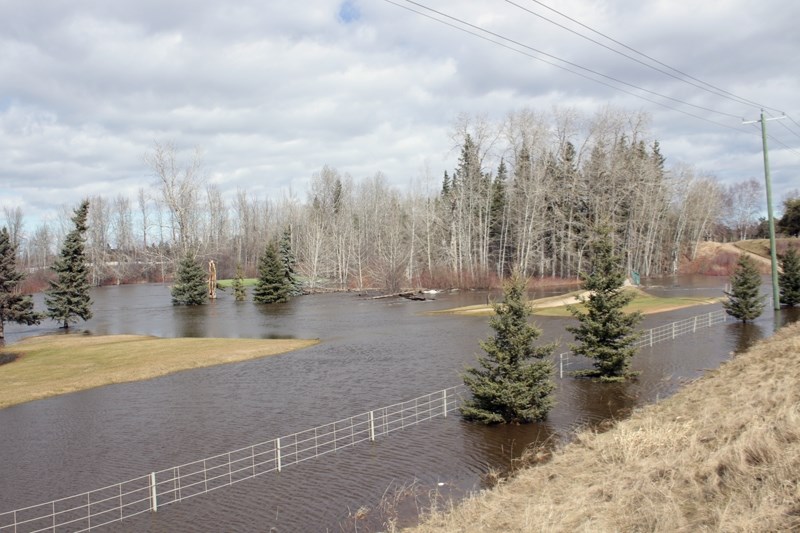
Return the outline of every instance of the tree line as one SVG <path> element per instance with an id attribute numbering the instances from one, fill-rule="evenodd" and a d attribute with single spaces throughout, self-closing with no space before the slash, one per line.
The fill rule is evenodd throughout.
<path id="1" fill-rule="evenodd" d="M 393 187 L 380 172 L 359 181 L 327 165 L 312 176 L 304 198 L 286 195 L 278 199 L 260 198 L 251 190 L 229 191 L 207 181 L 199 149 L 185 159 L 173 143 L 156 143 L 143 160 L 152 177 L 151 186 L 139 188 L 135 198 L 91 196 L 87 223 L 86 250 L 92 284 L 171 280 L 181 259 L 189 255 L 202 261 L 215 260 L 222 279 L 233 277 L 238 264 L 248 278 L 256 275 L 266 244 L 289 232 L 299 274 L 307 288 L 382 288 L 393 291 L 405 286 L 447 286 L 480 287 L 495 285 L 517 267 L 522 276 L 576 278 L 585 262 L 592 228 L 606 226 L 626 270 L 645 276 L 676 272 L 681 256 L 693 257 L 698 240 L 727 240 L 758 236 L 763 226 L 757 219 L 760 186 L 753 180 L 727 187 L 683 164 L 669 165 L 657 141 L 648 136 L 646 115 L 610 109 L 589 117 L 565 109 L 546 115 L 527 110 L 510 113 L 504 120 L 493 122 L 480 117 L 461 116 L 454 125 L 451 138 L 458 157 L 455 167 L 438 176 L 426 172 L 403 190 Z M 69 229 L 69 211 L 28 231 L 20 208 L 5 208 L 6 225 L 20 265 L 33 275 L 50 267 Z"/>

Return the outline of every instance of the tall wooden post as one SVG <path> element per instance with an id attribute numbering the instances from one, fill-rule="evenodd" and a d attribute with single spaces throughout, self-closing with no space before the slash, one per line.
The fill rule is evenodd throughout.
<path id="1" fill-rule="evenodd" d="M 213 260 L 210 260 L 209 263 L 208 295 L 209 299 L 216 299 L 217 274 L 215 264 Z"/>

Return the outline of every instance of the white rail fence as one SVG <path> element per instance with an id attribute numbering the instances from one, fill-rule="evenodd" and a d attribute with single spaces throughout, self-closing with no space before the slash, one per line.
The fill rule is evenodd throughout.
<path id="1" fill-rule="evenodd" d="M 714 325 L 726 322 L 728 315 L 724 310 L 718 310 L 661 326 L 640 332 L 640 338 L 634 343 L 634 347 L 652 346 L 657 343 L 674 339 L 679 336 L 695 332 L 699 329 L 712 327 Z M 569 351 L 559 354 L 559 375 L 562 379 L 566 368 L 588 360 Z"/>
<path id="2" fill-rule="evenodd" d="M 68 532 L 73 533 L 86 531 L 133 517 L 169 505 L 270 472 L 280 471 L 289 466 L 368 441 L 437 417 L 446 417 L 459 407 L 465 386 L 459 385 L 293 434 L 152 473 L 119 483 L 73 496 L 0 514 L 0 533 Z"/>
<path id="3" fill-rule="evenodd" d="M 155 472 L 95 490 L 37 505 L 0 513 L 0 533 L 82 532 L 124 520 L 148 512 L 264 474 L 272 472 L 364 442 L 373 441 L 377 438 L 437 417 L 446 417 L 460 406 L 465 387 L 458 385 L 406 401 L 366 412 L 314 428 Z M 715 311 L 644 331 L 636 343 L 637 347 L 648 346 L 724 322 L 728 319 L 725 311 Z M 559 356 L 559 375 L 563 378 L 565 369 L 586 359 L 566 351 Z"/>

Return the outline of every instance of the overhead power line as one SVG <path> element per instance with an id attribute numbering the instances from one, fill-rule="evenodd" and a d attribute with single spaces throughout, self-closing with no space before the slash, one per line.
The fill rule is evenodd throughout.
<path id="1" fill-rule="evenodd" d="M 702 87 L 647 64 L 647 66 L 665 74 L 722 97 L 741 103 L 778 112 L 779 110 L 737 95 L 691 75 L 667 64 L 620 41 L 573 18 L 568 15 L 549 6 L 538 0 L 530 0 L 533 2 L 610 41 L 682 76 L 706 86 Z M 640 61 L 600 43 L 580 33 L 570 29 L 537 13 L 531 11 L 509 0 L 504 0 L 534 15 L 619 54 L 640 63 L 646 64 Z"/>
<path id="2" fill-rule="evenodd" d="M 698 105 L 656 92 L 597 71 L 538 49 L 461 19 L 412 0 L 405 0 L 405 2 L 468 27 L 544 56 L 592 74 L 655 96 L 697 109 L 741 120 L 740 116 Z M 644 97 L 598 80 L 581 74 L 560 65 L 526 53 L 475 33 L 455 24 L 451 24 L 443 20 L 408 7 L 391 0 L 384 0 L 389 3 L 464 32 L 481 38 L 559 68 L 636 97 L 689 115 L 702 120 L 709 120 L 704 118 Z M 710 121 L 718 125 L 729 127 L 722 124 Z"/>
<path id="3" fill-rule="evenodd" d="M 797 137 L 800 138 L 800 133 L 799 133 L 788 126 L 784 123 L 782 122 L 778 122 L 779 125 L 792 134 Z M 783 112 L 782 117 L 782 118 L 786 118 L 793 122 L 795 122 L 789 116 L 784 113 Z M 770 113 L 766 112 L 767 115 L 771 118 L 775 118 Z"/>
<path id="4" fill-rule="evenodd" d="M 445 13 L 432 8 L 413 0 L 383 0 L 388 3 L 436 22 L 512 51 L 596 83 L 662 107 L 720 127 L 743 133 L 742 129 L 710 119 L 641 95 L 575 70 L 540 56 L 544 56 L 608 80 L 669 100 L 691 107 L 718 114 L 739 119 L 739 116 L 700 106 L 646 89 L 553 55 Z M 771 139 L 794 154 L 800 156 L 800 152 L 770 135 Z M 403 1 L 429 12 L 420 11 L 398 2 Z M 538 56 L 515 47 L 516 46 L 540 54 Z M 487 37 L 489 35 L 506 42 L 500 41 Z M 795 120 L 787 116 L 793 123 L 797 125 Z M 438 17 L 443 17 L 452 21 L 444 20 Z M 747 101 L 747 105 L 756 105 Z M 506 43 L 513 43 L 514 47 Z"/>

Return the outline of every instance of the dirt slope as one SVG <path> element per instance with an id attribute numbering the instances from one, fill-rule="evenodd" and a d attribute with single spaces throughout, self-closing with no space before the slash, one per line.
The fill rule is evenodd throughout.
<path id="1" fill-rule="evenodd" d="M 697 252 L 694 260 L 688 260 L 680 265 L 680 273 L 695 273 L 707 275 L 730 275 L 741 254 L 746 254 L 753 258 L 762 273 L 769 273 L 771 269 L 770 259 L 746 251 L 738 247 L 733 243 L 703 242 L 697 244 Z"/>
<path id="2" fill-rule="evenodd" d="M 786 327 L 768 339 L 660 403 L 639 410 L 606 433 L 585 432 L 543 464 L 522 471 L 516 478 L 454 507 L 433 512 L 424 523 L 412 531 L 428 533 L 545 531 L 562 532 L 648 531 L 652 532 L 693 531 L 800 531 L 800 323 Z"/>

